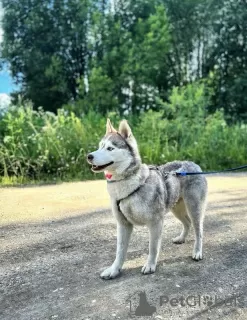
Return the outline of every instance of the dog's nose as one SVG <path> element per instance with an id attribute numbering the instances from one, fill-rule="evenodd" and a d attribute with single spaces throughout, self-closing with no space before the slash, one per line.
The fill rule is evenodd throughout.
<path id="1" fill-rule="evenodd" d="M 94 157 L 92 154 L 88 154 L 87 157 L 88 160 L 91 161 L 95 158 Z"/>

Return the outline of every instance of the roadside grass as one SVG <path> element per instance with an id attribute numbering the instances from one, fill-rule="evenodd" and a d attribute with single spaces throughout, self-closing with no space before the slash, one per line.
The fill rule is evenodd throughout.
<path id="1" fill-rule="evenodd" d="M 59 109 L 57 115 L 41 110 L 33 110 L 32 103 L 28 102 L 12 107 L 0 120 L 0 184 L 4 186 L 30 184 L 59 183 L 63 181 L 78 181 L 99 179 L 103 178 L 103 174 L 93 174 L 86 160 L 87 153 L 98 148 L 98 144 L 105 131 L 106 117 L 92 111 L 85 115 L 77 116 L 72 112 L 65 109 Z M 189 85 L 184 88 L 175 88 L 171 94 L 169 103 L 162 103 L 160 111 L 150 111 L 136 115 L 130 114 L 125 117 L 129 122 L 138 143 L 143 161 L 148 164 L 160 164 L 175 160 L 190 160 L 199 164 L 203 170 L 217 170 L 247 164 L 247 124 L 240 124 L 228 125 L 224 119 L 224 115 L 220 110 L 213 114 L 207 114 L 208 98 L 204 91 L 203 85 Z M 121 118 L 116 112 L 106 115 L 110 118 L 116 128 Z"/>

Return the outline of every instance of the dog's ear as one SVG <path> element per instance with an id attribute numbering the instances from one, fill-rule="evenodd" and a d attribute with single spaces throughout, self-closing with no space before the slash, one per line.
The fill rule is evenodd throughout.
<path id="1" fill-rule="evenodd" d="M 117 133 L 117 130 L 115 130 L 111 123 L 109 118 L 107 119 L 106 128 L 106 134 L 113 133 Z"/>
<path id="2" fill-rule="evenodd" d="M 122 120 L 120 123 L 119 128 L 119 132 L 122 136 L 123 138 L 127 139 L 131 137 L 132 136 L 132 132 L 130 126 L 129 126 L 127 121 L 126 120 Z"/>

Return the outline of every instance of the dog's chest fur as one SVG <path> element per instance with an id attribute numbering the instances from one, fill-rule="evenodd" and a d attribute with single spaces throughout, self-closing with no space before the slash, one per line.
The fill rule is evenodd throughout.
<path id="1" fill-rule="evenodd" d="M 150 171 L 146 165 L 143 165 L 140 173 L 128 181 L 120 181 L 114 184 L 108 184 L 108 188 L 112 201 L 116 203 L 115 210 L 120 211 L 114 214 L 122 214 L 127 220 L 133 224 L 147 224 L 155 220 L 155 218 L 160 219 L 162 215 L 172 207 L 180 198 L 180 183 L 176 177 L 170 176 L 166 179 L 158 172 L 151 170 Z"/>

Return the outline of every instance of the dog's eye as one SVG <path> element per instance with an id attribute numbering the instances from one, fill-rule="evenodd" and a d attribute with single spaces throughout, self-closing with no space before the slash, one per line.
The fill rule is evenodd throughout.
<path id="1" fill-rule="evenodd" d="M 114 148 L 110 147 L 108 147 L 107 150 L 110 151 L 114 150 Z"/>

